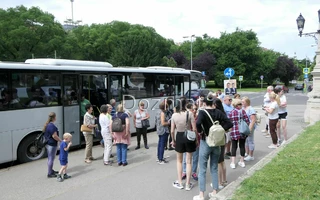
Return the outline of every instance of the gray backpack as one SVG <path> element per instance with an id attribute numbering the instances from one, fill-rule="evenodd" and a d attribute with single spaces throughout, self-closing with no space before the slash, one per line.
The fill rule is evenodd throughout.
<path id="1" fill-rule="evenodd" d="M 122 122 L 121 117 L 123 113 L 120 115 L 120 118 L 117 112 L 115 119 L 112 121 L 112 132 L 122 132 L 123 130 L 123 126 Z"/>

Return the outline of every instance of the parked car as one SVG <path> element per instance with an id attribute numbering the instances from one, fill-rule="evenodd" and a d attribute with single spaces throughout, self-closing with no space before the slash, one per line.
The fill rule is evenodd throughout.
<path id="1" fill-rule="evenodd" d="M 295 90 L 303 90 L 304 89 L 304 85 L 301 83 L 297 83 L 295 86 Z"/>
<path id="2" fill-rule="evenodd" d="M 192 99 L 195 101 L 199 98 L 202 93 L 205 96 L 209 95 L 207 94 L 212 90 L 206 89 L 193 89 L 195 90 L 191 90 L 190 97 Z M 189 96 L 189 90 L 188 90 L 185 95 L 185 96 L 188 100 Z"/>
<path id="3" fill-rule="evenodd" d="M 285 94 L 286 93 L 289 93 L 289 88 L 287 86 L 283 85 L 277 85 L 276 84 L 275 89 L 283 90 Z"/>
<path id="4" fill-rule="evenodd" d="M 308 88 L 308 92 L 311 92 L 313 89 L 313 85 L 309 85 Z"/>

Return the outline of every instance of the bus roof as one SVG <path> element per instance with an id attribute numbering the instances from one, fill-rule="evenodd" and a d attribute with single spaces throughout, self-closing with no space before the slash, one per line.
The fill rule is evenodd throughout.
<path id="1" fill-rule="evenodd" d="M 7 63 L 1 62 L 0 65 L 0 69 L 21 70 L 40 70 L 55 71 L 59 71 L 86 72 L 90 73 L 91 72 L 117 72 L 138 73 L 155 73 L 159 74 L 162 73 L 167 74 L 165 73 L 172 74 L 184 74 L 189 75 L 191 71 L 187 70 L 180 70 L 182 71 L 173 70 L 170 68 L 166 68 L 166 67 L 159 69 L 160 68 L 154 69 L 155 68 L 133 67 L 108 67 L 104 68 L 100 66 L 99 67 L 95 66 L 90 66 L 82 64 L 83 65 L 63 65 L 41 64 L 35 64 L 31 63 L 27 64 L 23 63 Z"/>
<path id="2" fill-rule="evenodd" d="M 44 59 L 28 59 L 24 62 L 27 64 L 35 64 L 46 65 L 50 65 L 69 66 L 87 66 L 104 67 L 109 67 L 107 68 L 113 67 L 110 63 L 106 62 L 94 61 L 74 60 L 60 59 L 42 58 Z"/>

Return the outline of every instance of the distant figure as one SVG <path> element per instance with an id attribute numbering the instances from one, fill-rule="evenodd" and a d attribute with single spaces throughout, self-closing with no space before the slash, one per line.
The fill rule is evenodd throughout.
<path id="1" fill-rule="evenodd" d="M 85 94 L 83 92 L 81 95 L 81 103 L 80 101 L 81 107 L 81 121 L 83 121 L 83 118 L 87 111 L 86 110 L 86 106 L 87 104 L 91 104 L 89 100 L 85 98 Z"/>
<path id="2" fill-rule="evenodd" d="M 217 96 L 222 102 L 225 96 L 220 89 L 218 90 L 217 91 Z"/>
<path id="3" fill-rule="evenodd" d="M 241 99 L 241 98 L 240 94 L 234 94 L 234 99 Z"/>
<path id="4" fill-rule="evenodd" d="M 116 112 L 116 107 L 115 109 L 116 101 L 115 99 L 111 99 L 110 102 L 110 104 L 112 107 L 111 115 L 112 117 L 115 116 Z"/>

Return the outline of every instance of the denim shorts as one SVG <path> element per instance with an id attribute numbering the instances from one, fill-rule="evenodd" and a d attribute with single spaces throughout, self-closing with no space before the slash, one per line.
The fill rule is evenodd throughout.
<path id="1" fill-rule="evenodd" d="M 60 160 L 60 165 L 63 166 L 67 165 L 68 164 L 68 160 Z"/>

